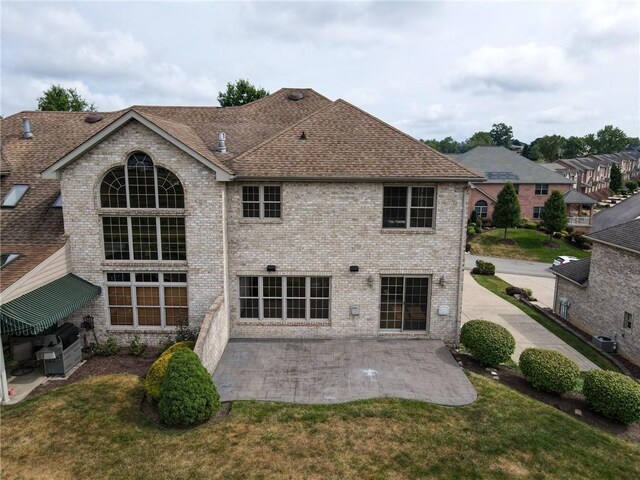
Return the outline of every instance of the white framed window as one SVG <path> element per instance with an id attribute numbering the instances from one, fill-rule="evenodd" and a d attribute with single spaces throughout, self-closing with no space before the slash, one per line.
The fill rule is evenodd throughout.
<path id="1" fill-rule="evenodd" d="M 428 229 L 433 228 L 434 224 L 435 210 L 435 199 L 436 191 L 435 187 L 425 186 L 385 186 L 383 196 L 383 228 L 388 229 Z"/>
<path id="2" fill-rule="evenodd" d="M 535 195 L 547 195 L 548 193 L 548 184 L 536 184 L 535 187 Z"/>
<path id="3" fill-rule="evenodd" d="M 542 211 L 543 213 L 544 207 L 542 206 L 534 206 L 533 208 L 532 215 L 532 219 L 540 219 L 541 217 Z"/>
<path id="4" fill-rule="evenodd" d="M 186 242 L 185 221 L 184 217 L 102 217 L 105 260 L 147 260 L 170 261 L 186 261 Z"/>
<path id="5" fill-rule="evenodd" d="M 241 276 L 238 278 L 239 284 L 239 315 L 240 319 L 263 320 L 328 320 L 330 315 L 330 277 L 310 276 Z"/>
<path id="6" fill-rule="evenodd" d="M 146 327 L 162 327 L 188 324 L 187 274 L 183 272 L 174 273 L 148 272 L 108 272 L 107 277 L 107 283 L 109 318 L 111 326 Z"/>
<path id="7" fill-rule="evenodd" d="M 474 208 L 479 218 L 487 218 L 488 214 L 488 206 L 487 202 L 483 200 L 478 200 L 475 204 Z"/>
<path id="8" fill-rule="evenodd" d="M 633 327 L 633 314 L 625 311 L 624 313 L 623 324 L 623 328 L 628 329 L 632 329 Z"/>
<path id="9" fill-rule="evenodd" d="M 382 276 L 381 281 L 380 324 L 380 330 L 402 330 L 427 331 L 427 318 L 429 306 L 429 288 L 430 276 Z"/>
<path id="10" fill-rule="evenodd" d="M 29 190 L 30 186 L 25 184 L 17 184 L 12 186 L 12 187 L 9 191 L 5 196 L 1 205 L 2 208 L 15 208 L 20 201 L 26 193 Z"/>
<path id="11" fill-rule="evenodd" d="M 281 187 L 277 185 L 246 185 L 242 187 L 242 218 L 268 219 L 275 218 L 281 218 Z"/>

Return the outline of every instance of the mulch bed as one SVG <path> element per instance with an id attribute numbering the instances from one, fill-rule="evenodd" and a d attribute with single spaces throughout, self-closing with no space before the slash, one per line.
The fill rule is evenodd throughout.
<path id="1" fill-rule="evenodd" d="M 526 381 L 519 373 L 512 369 L 504 366 L 490 369 L 497 372 L 500 382 L 526 395 L 564 412 L 581 421 L 622 439 L 635 443 L 640 443 L 640 424 L 636 423 L 627 426 L 619 424 L 589 410 L 583 396 L 577 393 L 569 393 L 561 396 L 536 390 L 530 385 Z M 487 378 L 495 378 L 490 372 L 469 355 L 452 351 L 455 359 L 462 364 L 463 368 Z M 581 411 L 582 415 L 576 415 L 576 409 Z"/>

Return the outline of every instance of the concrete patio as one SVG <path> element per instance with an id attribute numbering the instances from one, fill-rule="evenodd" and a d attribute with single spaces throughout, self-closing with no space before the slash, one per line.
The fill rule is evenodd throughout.
<path id="1" fill-rule="evenodd" d="M 332 404 L 372 398 L 396 398 L 418 400 L 442 405 L 457 406 L 472 403 L 477 397 L 475 390 L 442 341 L 417 339 L 355 339 L 287 340 L 231 339 L 228 344 L 213 376 L 214 381 L 223 401 L 242 400 L 259 400 L 315 404 Z"/>

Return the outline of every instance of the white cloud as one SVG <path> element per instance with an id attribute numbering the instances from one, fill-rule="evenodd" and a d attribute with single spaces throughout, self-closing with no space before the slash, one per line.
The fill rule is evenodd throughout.
<path id="1" fill-rule="evenodd" d="M 600 117 L 599 116 L 603 114 L 599 108 L 584 108 L 567 105 L 558 105 L 558 106 L 532 113 L 531 118 L 536 121 L 547 124 L 573 124 Z"/>
<path id="2" fill-rule="evenodd" d="M 456 70 L 451 76 L 449 82 L 450 87 L 456 89 L 468 89 L 476 93 L 494 93 L 544 91 L 552 91 L 568 81 L 570 70 L 576 66 L 571 66 L 560 48 L 552 46 L 539 46 L 533 42 L 521 46 L 499 47 L 483 46 L 473 51 L 461 61 Z"/>

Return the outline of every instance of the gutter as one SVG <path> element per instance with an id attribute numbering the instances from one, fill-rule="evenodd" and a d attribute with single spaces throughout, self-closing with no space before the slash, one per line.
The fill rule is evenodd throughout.
<path id="1" fill-rule="evenodd" d="M 239 181 L 252 181 L 256 182 L 265 181 L 320 182 L 369 182 L 373 183 L 388 182 L 451 182 L 466 183 L 473 182 L 475 183 L 484 182 L 485 178 L 473 177 L 325 177 L 311 176 L 307 177 L 301 176 L 244 176 L 239 174 L 232 178 Z"/>

